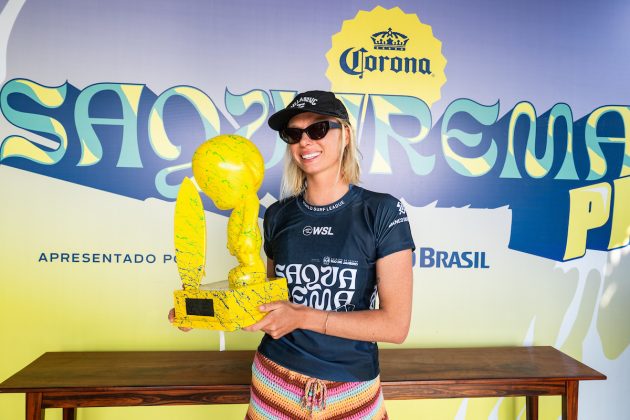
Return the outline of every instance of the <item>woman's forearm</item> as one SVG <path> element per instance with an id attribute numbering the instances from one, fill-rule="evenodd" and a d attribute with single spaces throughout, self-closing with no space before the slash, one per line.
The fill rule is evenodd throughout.
<path id="1" fill-rule="evenodd" d="M 325 311 L 304 307 L 304 316 L 302 324 L 302 328 L 329 335 L 356 340 L 378 342 L 403 343 L 408 334 L 411 316 L 410 311 L 406 313 L 399 311 L 391 313 L 383 309 L 368 310 L 349 312 Z"/>
<path id="2" fill-rule="evenodd" d="M 324 311 L 286 301 L 274 302 L 260 306 L 260 310 L 268 313 L 262 320 L 244 329 L 248 331 L 264 331 L 275 339 L 279 338 L 296 329 L 306 329 L 332 336 L 364 341 L 376 341 L 396 343 L 402 343 L 408 334 L 410 324 L 412 305 L 412 284 L 411 251 L 406 249 L 378 259 L 376 263 L 376 283 L 379 296 L 379 309 L 346 312 Z M 268 277 L 273 275 L 273 261 L 268 259 Z"/>

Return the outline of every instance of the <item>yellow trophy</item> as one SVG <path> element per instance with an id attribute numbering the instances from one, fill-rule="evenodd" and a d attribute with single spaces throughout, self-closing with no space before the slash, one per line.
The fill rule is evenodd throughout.
<path id="1" fill-rule="evenodd" d="M 201 285 L 201 280 L 205 274 L 206 248 L 206 232 L 205 217 L 201 196 L 190 178 L 185 178 L 180 187 L 175 208 L 175 242 L 177 265 L 184 289 L 174 292 L 175 314 L 173 325 L 180 327 L 199 328 L 214 330 L 233 331 L 250 325 L 261 319 L 265 314 L 257 310 L 259 306 L 269 302 L 289 299 L 286 278 L 267 279 L 265 265 L 259 255 L 262 241 L 258 223 L 259 203 L 257 192 L 262 183 L 264 174 L 264 161 L 254 143 L 238 135 L 220 135 L 205 142 L 193 153 L 192 168 L 195 181 L 201 190 L 212 199 L 217 208 L 224 210 L 232 209 L 227 226 L 227 249 L 238 261 L 238 265 L 230 270 L 226 280 Z"/>

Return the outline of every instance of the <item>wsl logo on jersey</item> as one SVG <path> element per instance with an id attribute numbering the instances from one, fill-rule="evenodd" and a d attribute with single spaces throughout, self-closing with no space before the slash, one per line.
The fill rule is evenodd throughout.
<path id="1" fill-rule="evenodd" d="M 303 229 L 303 235 L 306 236 L 316 235 L 327 236 L 334 236 L 334 234 L 332 230 L 332 227 L 328 226 L 324 227 L 320 226 L 305 226 Z"/>

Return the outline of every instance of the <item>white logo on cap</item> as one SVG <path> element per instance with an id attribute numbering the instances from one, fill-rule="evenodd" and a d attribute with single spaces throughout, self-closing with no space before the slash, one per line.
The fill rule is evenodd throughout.
<path id="1" fill-rule="evenodd" d="M 316 106 L 316 104 L 318 100 L 317 98 L 309 97 L 301 97 L 291 105 L 291 108 L 304 108 L 306 102 L 307 103 L 308 103 L 312 105 L 312 106 Z"/>

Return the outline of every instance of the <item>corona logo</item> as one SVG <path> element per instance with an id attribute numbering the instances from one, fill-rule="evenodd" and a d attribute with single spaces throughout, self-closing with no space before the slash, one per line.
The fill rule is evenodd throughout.
<path id="1" fill-rule="evenodd" d="M 426 58 L 404 57 L 405 58 L 397 57 L 366 55 L 364 54 L 368 51 L 364 48 L 357 49 L 352 52 L 353 48 L 349 48 L 342 53 L 339 62 L 341 69 L 347 74 L 354 76 L 358 75 L 361 80 L 365 70 L 370 72 L 377 71 L 382 72 L 389 71 L 396 73 L 402 72 L 407 73 L 427 75 L 431 75 L 430 60 Z"/>
<path id="2" fill-rule="evenodd" d="M 377 94 L 385 92 L 394 95 L 406 95 L 414 91 L 429 107 L 441 97 L 441 89 L 446 81 L 445 71 L 446 61 L 441 52 L 441 42 L 434 37 L 432 27 L 419 21 L 418 15 L 405 13 L 399 8 L 386 9 L 378 6 L 370 11 L 359 11 L 353 19 L 344 21 L 341 30 L 332 37 L 332 46 L 326 55 L 329 65 L 326 75 L 331 82 L 333 92 L 357 92 Z M 396 23 L 385 30 L 383 22 Z"/>
<path id="3" fill-rule="evenodd" d="M 374 45 L 374 49 L 379 50 L 384 50 L 405 51 L 407 42 L 408 42 L 409 38 L 405 35 L 399 32 L 395 32 L 389 27 L 388 30 L 372 34 L 371 38 Z"/>

